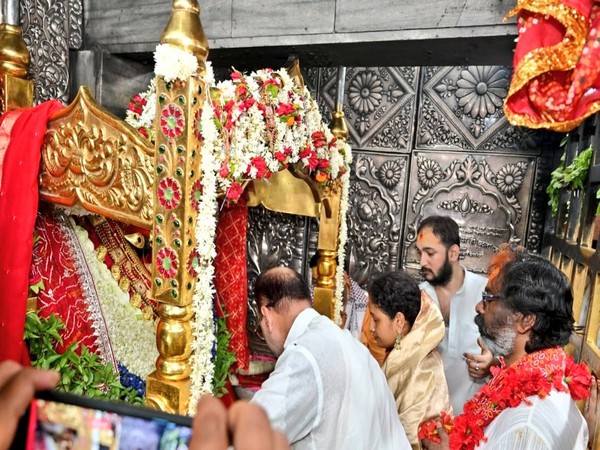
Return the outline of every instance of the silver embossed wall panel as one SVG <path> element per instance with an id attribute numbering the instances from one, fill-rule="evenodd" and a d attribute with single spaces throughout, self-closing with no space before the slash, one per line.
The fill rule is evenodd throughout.
<path id="1" fill-rule="evenodd" d="M 352 67 L 347 69 L 345 83 L 344 110 L 349 127 L 349 143 L 354 148 L 361 150 L 409 152 L 411 139 L 414 127 L 414 116 L 419 69 L 414 67 Z M 325 106 L 322 111 L 330 116 L 330 111 L 334 107 L 337 89 L 337 70 L 324 70 L 321 75 L 319 98 Z"/>
<path id="2" fill-rule="evenodd" d="M 525 235 L 527 225 L 531 191 L 535 172 L 536 158 L 502 154 L 472 154 L 441 152 L 415 151 L 412 156 L 411 178 L 404 244 L 405 248 L 405 267 L 415 273 L 419 268 L 419 261 L 414 244 L 418 224 L 422 218 L 435 214 L 448 215 L 454 218 L 461 228 L 461 253 L 464 265 L 476 272 L 485 273 L 492 255 L 501 243 L 518 240 Z"/>
<path id="3" fill-rule="evenodd" d="M 357 153 L 352 167 L 348 217 L 348 240 L 346 250 L 349 259 L 350 273 L 358 283 L 364 285 L 369 274 L 374 272 L 398 269 L 400 260 L 402 227 L 404 220 L 404 201 L 408 176 L 408 155 L 395 156 Z"/>
<path id="4" fill-rule="evenodd" d="M 249 208 L 248 213 L 247 247 L 248 273 L 248 329 L 251 352 L 263 354 L 271 354 L 264 342 L 258 338 L 254 332 L 257 324 L 256 304 L 252 294 L 254 285 L 259 274 L 270 268 L 280 266 L 288 266 L 302 273 L 306 273 L 305 261 L 310 258 L 308 247 L 312 240 L 316 245 L 315 220 L 305 217 L 272 212 L 262 207 Z"/>
<path id="5" fill-rule="evenodd" d="M 524 148 L 523 131 L 510 126 L 503 112 L 502 105 L 507 94 L 511 73 L 510 69 L 502 66 L 461 66 L 457 67 L 422 67 L 422 82 L 416 137 L 416 148 L 425 149 L 434 149 L 438 148 L 464 150 L 496 151 L 500 148 L 507 151 L 537 150 Z"/>
<path id="6" fill-rule="evenodd" d="M 20 0 L 20 6 L 21 22 L 23 30 L 23 36 L 31 55 L 31 76 L 34 81 L 34 103 L 39 103 L 53 98 L 68 102 L 69 98 L 69 49 L 78 49 L 82 43 L 82 25 L 83 9 L 81 0 Z"/>

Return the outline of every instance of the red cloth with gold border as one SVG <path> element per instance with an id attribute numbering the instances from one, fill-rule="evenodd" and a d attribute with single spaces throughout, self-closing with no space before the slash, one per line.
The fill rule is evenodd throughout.
<path id="1" fill-rule="evenodd" d="M 587 117 L 600 110 L 600 0 L 519 0 L 517 6 L 508 15 L 518 14 L 518 26 L 519 36 L 515 51 L 513 63 L 514 70 L 509 92 L 504 105 L 504 111 L 511 124 L 531 128 L 545 128 L 563 132 L 573 130 Z"/>

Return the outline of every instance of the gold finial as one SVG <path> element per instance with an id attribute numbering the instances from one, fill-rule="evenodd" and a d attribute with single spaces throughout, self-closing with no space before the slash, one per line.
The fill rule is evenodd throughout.
<path id="1" fill-rule="evenodd" d="M 302 88 L 305 86 L 304 81 L 300 67 L 299 58 L 294 58 L 287 66 L 287 72 L 297 85 L 298 87 Z"/>
<path id="2" fill-rule="evenodd" d="M 0 25 L 0 72 L 7 73 L 16 77 L 26 79 L 29 73 L 30 60 L 30 55 L 22 36 L 21 26 L 4 23 Z"/>
<path id="3" fill-rule="evenodd" d="M 173 0 L 172 12 L 168 23 L 161 37 L 160 43 L 169 44 L 194 54 L 197 58 L 201 70 L 205 69 L 205 64 L 208 54 L 208 43 L 201 24 L 200 17 L 200 9 L 196 0 Z"/>
<path id="4" fill-rule="evenodd" d="M 348 135 L 348 130 L 346 122 L 344 118 L 345 116 L 343 109 L 343 103 L 345 86 L 346 68 L 345 66 L 338 67 L 337 83 L 337 87 L 335 109 L 332 113 L 331 132 L 338 139 L 342 139 L 346 142 Z"/>

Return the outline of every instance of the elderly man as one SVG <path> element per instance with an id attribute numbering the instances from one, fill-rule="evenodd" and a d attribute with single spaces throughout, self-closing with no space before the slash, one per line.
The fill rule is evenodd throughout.
<path id="1" fill-rule="evenodd" d="M 346 330 L 342 330 L 330 320 L 312 309 L 309 287 L 299 274 L 289 268 L 279 267 L 267 271 L 260 275 L 255 286 L 255 296 L 260 314 L 260 328 L 269 347 L 278 358 L 274 371 L 253 398 L 251 402 L 264 407 L 274 427 L 284 432 L 294 449 L 407 449 L 411 448 L 397 415 L 394 399 L 381 370 L 366 348 Z"/>
<path id="2" fill-rule="evenodd" d="M 464 449 L 586 449 L 588 442 L 588 427 L 575 402 L 588 396 L 591 383 L 590 373 L 584 366 L 576 364 L 561 348 L 568 343 L 573 327 L 572 307 L 573 301 L 569 283 L 563 273 L 547 260 L 537 256 L 522 253 L 514 255 L 497 270 L 497 274 L 477 306 L 476 322 L 486 346 L 501 360 L 501 368 L 492 369 L 493 377 L 464 407 L 464 413 L 454 418 L 449 435 L 434 427 L 421 426 L 422 434 L 434 439 L 422 442 L 427 449 L 459 448 Z M 434 443 L 440 437 L 441 443 Z"/>

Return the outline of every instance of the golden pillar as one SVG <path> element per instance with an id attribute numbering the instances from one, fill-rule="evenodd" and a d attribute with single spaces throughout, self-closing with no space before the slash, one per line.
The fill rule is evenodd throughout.
<path id="1" fill-rule="evenodd" d="M 152 297 L 160 302 L 157 330 L 157 345 L 159 353 L 155 371 L 147 379 L 147 405 L 161 410 L 182 414 L 187 412 L 190 394 L 191 352 L 192 333 L 191 322 L 193 318 L 192 299 L 196 279 L 194 263 L 197 259 L 195 234 L 197 218 L 197 202 L 201 192 L 200 153 L 199 133 L 201 110 L 206 94 L 203 78 L 208 47 L 199 16 L 199 8 L 196 1 L 174 0 L 171 17 L 161 39 L 161 43 L 171 45 L 194 54 L 198 58 L 199 68 L 198 74 L 183 81 L 175 80 L 167 83 L 160 75 L 156 78 L 155 161 L 154 220 L 152 229 L 153 247 Z"/>
<path id="2" fill-rule="evenodd" d="M 338 179 L 324 190 L 321 199 L 322 205 L 319 224 L 317 276 L 317 281 L 314 291 L 314 306 L 317 311 L 334 319 L 335 292 L 336 288 L 335 279 L 337 268 L 340 226 L 340 211 L 342 195 L 341 179 Z M 346 71 L 345 67 L 338 67 L 336 103 L 335 109 L 332 114 L 331 130 L 333 135 L 341 142 L 346 142 L 348 134 L 348 129 L 344 118 L 343 105 L 345 78 Z"/>
<path id="3" fill-rule="evenodd" d="M 30 55 L 22 36 L 22 30 L 18 22 L 19 18 L 18 0 L 2 2 L 2 9 L 0 29 L 0 114 L 9 110 L 33 105 L 33 82 L 28 80 L 30 63 Z"/>

